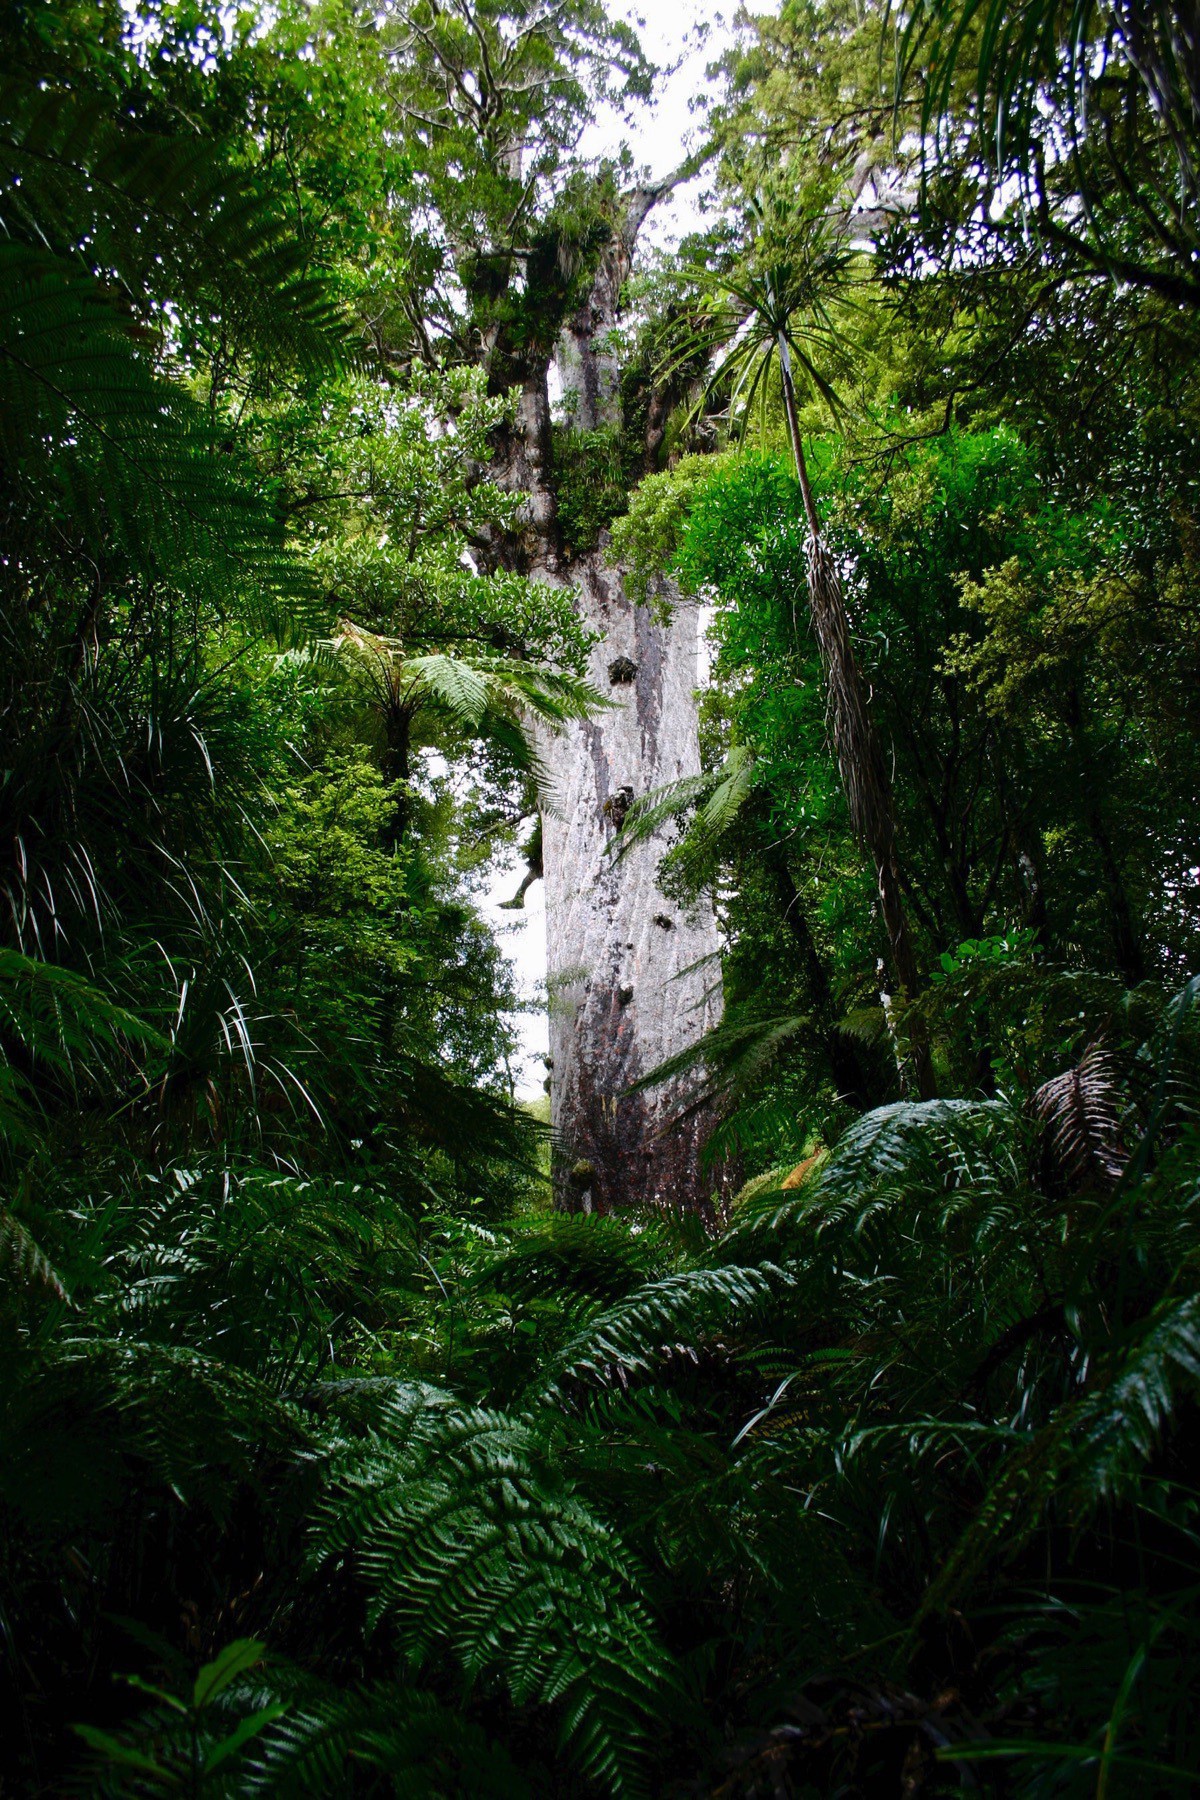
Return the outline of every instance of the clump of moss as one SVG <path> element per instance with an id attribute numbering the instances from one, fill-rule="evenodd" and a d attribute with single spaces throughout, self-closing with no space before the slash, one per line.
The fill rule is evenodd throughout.
<path id="1" fill-rule="evenodd" d="M 571 557 L 589 554 L 598 547 L 601 533 L 627 510 L 629 494 L 641 475 L 641 450 L 636 440 L 616 426 L 607 426 L 584 432 L 561 427 L 554 432 L 554 461 L 559 525 L 566 554 Z"/>

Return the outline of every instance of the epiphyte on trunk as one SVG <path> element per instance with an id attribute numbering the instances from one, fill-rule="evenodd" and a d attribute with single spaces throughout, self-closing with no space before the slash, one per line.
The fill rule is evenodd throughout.
<path id="1" fill-rule="evenodd" d="M 634 791 L 632 786 L 622 785 L 604 803 L 602 811 L 616 829 L 620 830 L 634 799 Z"/>

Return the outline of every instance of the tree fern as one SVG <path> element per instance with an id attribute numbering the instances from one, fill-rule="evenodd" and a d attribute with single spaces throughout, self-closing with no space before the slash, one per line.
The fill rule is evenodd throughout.
<path id="1" fill-rule="evenodd" d="M 690 834 L 702 852 L 731 827 L 754 786 L 754 757 L 744 744 L 731 745 L 721 766 L 712 773 L 686 777 L 635 800 L 628 811 L 612 847 L 619 858 L 636 845 L 650 839 L 661 825 L 694 807 L 696 811 Z"/>
<path id="2" fill-rule="evenodd" d="M 305 249 L 284 217 L 245 171 L 232 167 L 220 148 L 190 128 L 169 136 L 135 124 L 98 99 L 8 73 L 0 82 L 0 215 L 8 237 L 46 248 L 89 275 L 100 269 L 114 272 L 131 312 L 143 318 L 155 303 L 207 293 L 231 328 L 251 336 L 265 354 L 286 358 L 311 373 L 332 368 L 338 359 L 341 333 L 327 287 L 305 265 Z"/>
<path id="3" fill-rule="evenodd" d="M 0 282 L 8 325 L 0 354 L 0 447 L 12 481 L 35 503 L 65 514 L 74 529 L 100 536 L 114 533 L 133 555 L 179 575 L 215 567 L 250 578 L 266 590 L 300 582 L 297 567 L 286 555 L 279 531 L 243 468 L 235 471 L 217 451 L 217 436 L 208 418 L 179 386 L 157 373 L 135 335 L 90 274 L 75 272 L 40 249 L 0 242 Z"/>
<path id="4" fill-rule="evenodd" d="M 480 1409 L 459 1409 L 449 1395 L 415 1387 L 398 1391 L 379 1430 L 337 1459 L 312 1546 L 313 1565 L 352 1552 L 368 1587 L 371 1620 L 391 1623 L 412 1666 L 420 1668 L 435 1651 L 450 1649 L 469 1683 L 502 1681 L 518 1704 L 534 1700 L 560 1709 L 564 1732 L 582 1768 L 613 1793 L 641 1791 L 640 1747 L 666 1675 L 664 1659 L 637 1595 L 637 1576 L 616 1538 L 558 1476 L 531 1422 Z"/>
<path id="5" fill-rule="evenodd" d="M 540 1375 L 541 1396 L 556 1396 L 581 1379 L 626 1381 L 631 1374 L 650 1372 L 675 1344 L 694 1344 L 709 1334 L 729 1328 L 770 1296 L 778 1284 L 786 1284 L 790 1276 L 770 1262 L 746 1268 L 732 1263 L 716 1268 L 691 1268 L 647 1284 L 598 1314 L 568 1339 Z"/>

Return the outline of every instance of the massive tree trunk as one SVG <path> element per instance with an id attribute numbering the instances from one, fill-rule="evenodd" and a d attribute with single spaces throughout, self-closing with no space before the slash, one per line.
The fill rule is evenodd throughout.
<path id="1" fill-rule="evenodd" d="M 544 370 L 528 383 L 515 431 L 508 480 L 525 489 L 525 560 L 532 573 L 573 586 L 582 620 L 600 636 L 590 658 L 590 679 L 615 707 L 544 742 L 554 798 L 543 823 L 550 1007 L 551 1103 L 559 1204 L 602 1212 L 653 1204 L 704 1208 L 717 1182 L 702 1169 L 700 1149 L 714 1122 L 707 1108 L 680 1117 L 685 1087 L 673 1080 L 631 1096 L 628 1087 L 659 1064 L 691 1047 L 721 1017 L 719 943 L 714 913 L 706 900 L 689 913 L 659 892 L 655 873 L 667 844 L 662 838 L 640 844 L 619 860 L 609 852 L 628 804 L 657 787 L 700 772 L 696 695 L 701 675 L 700 617 L 695 605 L 678 603 L 667 625 L 628 598 L 620 570 L 607 566 L 603 548 L 567 561 L 553 524 L 554 481 Z M 601 261 L 587 299 L 563 327 L 555 358 L 572 430 L 620 425 L 620 375 L 611 338 L 638 231 L 653 205 L 674 183 L 670 180 L 626 195 L 621 223 Z"/>
<path id="2" fill-rule="evenodd" d="M 675 1120 L 683 1095 L 676 1081 L 629 1096 L 628 1086 L 660 1063 L 688 1048 L 720 1018 L 720 962 L 715 918 L 706 900 L 690 915 L 659 892 L 655 876 L 665 843 L 650 839 L 617 860 L 609 851 L 627 805 L 653 788 L 700 770 L 695 695 L 700 673 L 700 619 L 694 605 L 678 604 L 667 626 L 627 598 L 619 571 L 606 567 L 599 552 L 569 570 L 583 617 L 602 637 L 590 656 L 592 681 L 619 703 L 614 709 L 569 730 L 548 746 L 557 806 L 544 820 L 552 1117 L 556 1140 L 556 1184 L 561 1204 L 606 1211 L 653 1203 L 704 1207 L 715 1184 L 702 1170 L 700 1148 L 714 1121 L 705 1109 Z"/>

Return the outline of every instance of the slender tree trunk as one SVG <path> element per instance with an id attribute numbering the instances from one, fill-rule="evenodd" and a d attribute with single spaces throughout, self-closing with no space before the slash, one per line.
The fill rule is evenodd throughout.
<path id="1" fill-rule="evenodd" d="M 890 784 L 854 651 L 836 562 L 825 544 L 802 445 L 788 345 L 781 333 L 778 342 L 784 402 L 790 439 L 808 525 L 807 572 L 811 618 L 826 681 L 828 712 L 836 759 L 848 803 L 852 827 L 874 866 L 881 915 L 902 1002 L 914 1000 L 920 989 L 920 975 L 902 897 L 895 845 L 894 816 Z M 911 1044 L 912 1069 L 917 1089 L 924 1099 L 934 1092 L 931 1061 L 923 1034 L 914 1033 Z"/>
<path id="2" fill-rule="evenodd" d="M 388 847 L 394 849 L 401 843 L 407 829 L 410 804 L 408 785 L 411 778 L 411 753 L 410 748 L 412 717 L 410 709 L 402 703 L 388 702 L 383 709 L 385 744 L 382 762 L 382 772 L 387 783 L 401 783 L 387 830 Z"/>
<path id="3" fill-rule="evenodd" d="M 1145 980 L 1147 972 L 1145 955 L 1122 871 L 1098 801 L 1104 786 L 1097 770 L 1084 719 L 1083 704 L 1073 681 L 1067 690 L 1067 716 L 1077 763 L 1081 794 L 1085 797 L 1083 821 L 1097 851 L 1109 908 L 1109 919 L 1115 962 L 1123 980 L 1132 988 Z"/>

